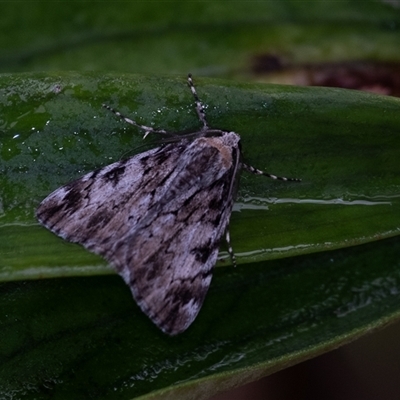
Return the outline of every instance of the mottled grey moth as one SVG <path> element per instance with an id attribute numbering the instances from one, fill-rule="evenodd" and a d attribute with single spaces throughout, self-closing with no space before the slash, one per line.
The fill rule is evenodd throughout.
<path id="1" fill-rule="evenodd" d="M 228 226 L 236 192 L 240 170 L 243 168 L 253 173 L 267 176 L 274 179 L 291 180 L 262 172 L 241 162 L 240 137 L 235 132 L 209 128 L 204 109 L 189 74 L 188 84 L 194 97 L 197 114 L 202 125 L 198 131 L 185 135 L 174 135 L 174 140 L 132 157 L 96 170 L 56 190 L 41 202 L 36 212 L 39 222 L 65 240 L 83 245 L 86 249 L 104 257 L 122 277 L 131 290 L 134 298 L 141 309 L 165 333 L 175 335 L 186 330 L 198 315 L 211 281 L 212 269 L 216 262 L 221 239 L 225 233 L 230 253 L 234 262 L 233 252 L 229 243 Z M 145 131 L 145 136 L 149 133 L 168 135 L 166 131 L 140 125 L 110 107 L 102 105 L 124 120 Z"/>

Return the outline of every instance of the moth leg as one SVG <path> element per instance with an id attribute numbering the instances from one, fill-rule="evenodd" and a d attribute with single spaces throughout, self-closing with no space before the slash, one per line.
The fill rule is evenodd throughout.
<path id="1" fill-rule="evenodd" d="M 196 111 L 199 118 L 203 125 L 203 129 L 209 128 L 207 121 L 206 122 L 205 108 L 203 104 L 200 100 L 198 96 L 192 79 L 192 75 L 188 73 L 188 79 L 187 77 L 188 85 L 194 97 L 196 105 Z"/>
<path id="2" fill-rule="evenodd" d="M 302 179 L 294 178 L 290 178 L 277 176 L 269 173 L 264 172 L 249 165 L 243 163 L 242 165 L 244 169 L 251 173 L 258 175 L 262 175 L 270 178 L 275 180 L 290 181 L 300 182 L 301 180 Z"/>
<path id="3" fill-rule="evenodd" d="M 225 239 L 227 244 L 228 252 L 232 262 L 233 266 L 236 267 L 236 258 L 234 253 L 233 250 L 230 239 L 230 234 L 228 228 L 225 234 Z"/>
<path id="4" fill-rule="evenodd" d="M 140 129 L 145 131 L 145 133 L 143 139 L 150 133 L 161 134 L 166 134 L 168 133 L 164 130 L 157 130 L 147 126 L 138 124 L 138 123 L 131 119 L 121 114 L 120 112 L 105 104 L 102 104 L 102 106 L 112 112 L 117 116 L 122 119 L 126 122 Z"/>

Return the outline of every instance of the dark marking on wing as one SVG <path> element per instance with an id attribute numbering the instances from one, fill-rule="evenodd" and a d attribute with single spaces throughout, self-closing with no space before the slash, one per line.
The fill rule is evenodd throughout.
<path id="1" fill-rule="evenodd" d="M 220 243 L 215 243 L 212 245 L 209 240 L 208 242 L 201 246 L 191 249 L 191 253 L 195 255 L 196 261 L 197 261 L 203 264 L 207 261 L 210 256 L 210 255 L 219 244 Z"/>
<path id="2" fill-rule="evenodd" d="M 123 165 L 119 164 L 114 168 L 103 175 L 104 179 L 112 183 L 115 187 L 123 176 L 125 172 L 126 167 L 122 164 Z"/>

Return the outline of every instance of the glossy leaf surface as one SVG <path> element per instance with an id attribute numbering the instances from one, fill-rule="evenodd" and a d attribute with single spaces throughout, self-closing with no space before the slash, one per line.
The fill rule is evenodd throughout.
<path id="1" fill-rule="evenodd" d="M 239 263 L 295 255 L 359 244 L 398 234 L 400 225 L 400 183 L 398 158 L 400 143 L 398 128 L 400 122 L 399 101 L 393 98 L 333 89 L 227 84 L 198 79 L 198 90 L 208 108 L 208 117 L 212 126 L 235 131 L 241 135 L 245 162 L 278 175 L 301 177 L 302 182 L 285 183 L 243 173 L 231 224 L 232 240 Z M 147 78 L 141 76 L 85 75 L 64 74 L 57 77 L 45 77 L 40 75 L 2 76 L 3 93 L 2 174 L 1 178 L 3 213 L 0 229 L 0 251 L 2 255 L 1 275 L 3 280 L 51 276 L 82 275 L 109 271 L 103 261 L 75 245 L 70 245 L 38 226 L 34 218 L 35 207 L 52 190 L 87 172 L 156 145 L 142 140 L 142 134 L 100 107 L 105 101 L 140 122 L 173 131 L 195 131 L 198 126 L 190 92 L 187 88 L 185 79 Z"/>

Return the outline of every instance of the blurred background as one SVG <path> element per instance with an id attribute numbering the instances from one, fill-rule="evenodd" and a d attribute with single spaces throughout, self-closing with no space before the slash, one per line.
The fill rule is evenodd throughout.
<path id="1" fill-rule="evenodd" d="M 61 70 L 118 72 L 157 75 L 185 75 L 190 72 L 197 76 L 221 77 L 239 80 L 288 84 L 331 86 L 371 91 L 379 94 L 400 96 L 400 0 L 330 1 L 245 1 L 215 0 L 205 1 L 57 2 L 2 2 L 0 17 L 0 73 L 46 71 L 51 74 Z M 400 347 L 399 343 L 400 325 L 396 324 L 329 353 L 274 374 L 259 381 L 214 397 L 213 400 L 234 399 L 308 400 L 323 398 L 327 400 L 369 399 L 400 399 Z"/>
<path id="2" fill-rule="evenodd" d="M 107 2 L 7 2 L 2 4 L 0 48 L 0 72 L 76 70 L 81 71 L 114 71 L 153 74 L 175 74 L 186 75 L 189 71 L 195 75 L 238 78 L 238 79 L 300 84 L 334 86 L 369 90 L 384 94 L 399 95 L 399 39 L 400 9 L 398 0 L 334 1 L 247 1 L 217 0 L 212 2 L 205 1 Z"/>
<path id="3" fill-rule="evenodd" d="M 378 332 L 365 336 L 350 344 L 310 360 L 288 368 L 257 381 L 213 397 L 212 400 L 243 400 L 247 399 L 290 400 L 316 399 L 337 400 L 374 400 L 378 399 L 391 400 L 398 399 L 400 395 L 400 387 L 399 383 L 400 369 L 399 361 L 400 353 L 399 337 L 400 333 L 400 324 L 397 323 Z"/>

